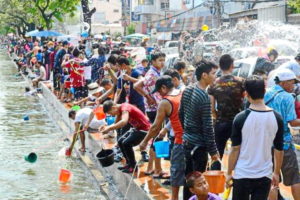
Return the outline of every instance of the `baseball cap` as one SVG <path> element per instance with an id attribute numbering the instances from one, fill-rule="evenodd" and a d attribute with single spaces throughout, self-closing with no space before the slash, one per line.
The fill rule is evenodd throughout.
<path id="1" fill-rule="evenodd" d="M 92 83 L 88 85 L 88 91 L 90 95 L 93 95 L 102 91 L 103 91 L 104 88 L 100 87 L 99 86 L 97 83 Z"/>
<path id="2" fill-rule="evenodd" d="M 294 72 L 288 69 L 281 69 L 277 71 L 275 79 L 279 81 L 280 82 L 284 81 L 295 80 L 297 84 L 298 83 L 300 82 L 297 78 Z"/>
<path id="3" fill-rule="evenodd" d="M 163 86 L 171 87 L 174 86 L 172 82 L 172 80 L 171 76 L 165 75 L 164 75 L 159 78 L 157 80 L 155 84 L 155 87 L 153 91 L 151 92 L 152 94 L 158 92 L 161 88 Z"/>
<path id="4" fill-rule="evenodd" d="M 68 45 L 70 43 L 67 41 L 63 41 L 62 45 L 63 44 L 64 45 Z"/>

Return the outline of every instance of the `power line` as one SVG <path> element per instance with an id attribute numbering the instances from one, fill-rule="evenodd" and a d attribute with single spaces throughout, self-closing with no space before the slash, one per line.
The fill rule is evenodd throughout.
<path id="1" fill-rule="evenodd" d="M 177 17 L 194 10 L 195 9 L 200 7 L 206 4 L 207 3 L 215 3 L 213 4 L 217 3 L 214 1 L 207 1 L 205 2 L 204 2 L 190 9 L 183 12 L 177 14 L 170 17 L 169 17 L 162 19 L 154 21 L 149 22 L 147 22 L 151 24 L 154 23 L 159 22 L 171 19 Z M 280 2 L 283 0 L 261 0 L 257 1 L 249 0 L 231 0 L 233 1 L 227 0 L 229 1 L 224 0 L 220 0 L 217 2 L 223 3 L 236 3 L 234 2 L 243 3 L 258 3 L 275 2 Z"/>

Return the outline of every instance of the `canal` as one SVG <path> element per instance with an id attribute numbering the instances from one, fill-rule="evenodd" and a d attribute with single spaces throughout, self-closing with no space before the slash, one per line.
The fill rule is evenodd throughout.
<path id="1" fill-rule="evenodd" d="M 0 174 L 0 199 L 18 200 L 49 199 L 73 200 L 78 199 L 107 199 L 101 193 L 99 187 L 95 184 L 94 179 L 82 163 L 77 158 L 66 158 L 63 156 L 59 156 L 58 152 L 68 144 L 64 140 L 64 136 L 55 125 L 53 121 L 47 116 L 47 112 L 37 97 L 25 97 L 24 94 L 26 83 L 22 78 L 16 76 L 17 71 L 10 59 L 4 51 L 0 51 L 0 150 L 0 161 L 1 165 Z M 71 182 L 64 184 L 59 183 L 58 179 L 60 170 L 63 168 L 70 170 L 73 174 Z M 34 163 L 29 163 L 24 160 L 24 155 L 33 151 L 37 152 L 38 160 Z M 26 115 L 29 115 L 29 121 L 24 121 L 22 117 Z"/>

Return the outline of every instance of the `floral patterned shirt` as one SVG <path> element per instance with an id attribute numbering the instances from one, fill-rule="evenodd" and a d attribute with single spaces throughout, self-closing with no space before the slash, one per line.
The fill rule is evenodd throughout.
<path id="1" fill-rule="evenodd" d="M 152 65 L 149 70 L 145 75 L 143 83 L 144 84 L 144 88 L 143 88 L 146 92 L 148 94 L 155 99 L 156 103 L 155 105 L 151 105 L 150 107 L 147 102 L 145 98 L 144 101 L 145 99 L 146 111 L 147 112 L 157 111 L 158 105 L 162 98 L 158 92 L 157 92 L 153 94 L 150 93 L 154 90 L 156 81 L 160 76 L 160 71 L 154 67 Z"/>

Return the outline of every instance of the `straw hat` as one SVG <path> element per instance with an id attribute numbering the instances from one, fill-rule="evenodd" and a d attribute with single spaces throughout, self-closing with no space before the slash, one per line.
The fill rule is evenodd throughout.
<path id="1" fill-rule="evenodd" d="M 92 83 L 88 85 L 88 90 L 90 95 L 93 95 L 102 91 L 104 89 L 102 87 L 98 87 L 100 86 L 96 83 Z"/>

